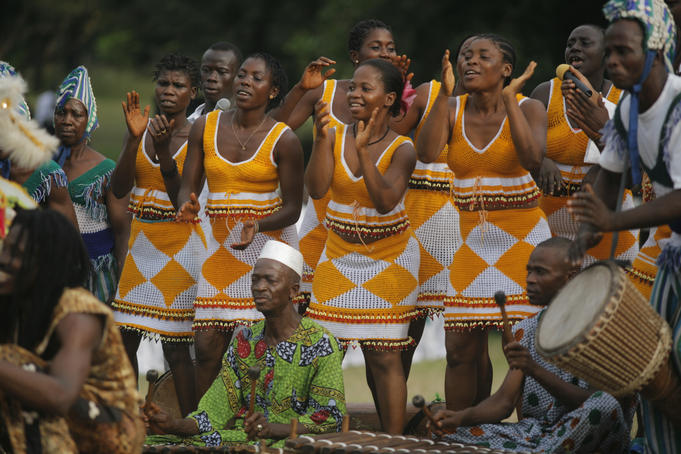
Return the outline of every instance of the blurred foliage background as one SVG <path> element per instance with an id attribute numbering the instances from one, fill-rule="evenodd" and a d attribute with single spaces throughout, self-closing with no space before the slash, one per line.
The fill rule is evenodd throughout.
<path id="1" fill-rule="evenodd" d="M 296 81 L 305 65 L 313 58 L 323 55 L 336 59 L 339 78 L 351 77 L 351 64 L 347 55 L 347 33 L 357 21 L 368 18 L 378 18 L 391 26 L 400 54 L 405 53 L 411 57 L 415 85 L 439 76 L 440 59 L 445 48 L 455 49 L 463 37 L 475 32 L 494 32 L 504 35 L 514 43 L 518 56 L 517 75 L 531 59 L 539 63 L 537 71 L 525 90 L 526 94 L 538 83 L 551 77 L 557 64 L 562 63 L 565 41 L 572 28 L 583 23 L 605 24 L 601 11 L 603 1 L 577 0 L 566 2 L 542 0 L 436 2 L 399 0 L 285 1 L 251 0 L 247 1 L 167 0 L 128 1 L 122 0 L 24 0 L 7 2 L 0 18 L 0 58 L 13 64 L 30 84 L 29 104 L 42 91 L 55 89 L 68 72 L 80 63 L 86 65 L 90 71 L 99 107 L 100 127 L 94 136 L 94 147 L 114 158 L 120 149 L 124 128 L 120 107 L 125 92 L 134 89 L 140 91 L 145 102 L 152 103 L 151 71 L 154 63 L 164 54 L 173 51 L 199 58 L 211 43 L 224 40 L 237 44 L 245 55 L 255 51 L 267 51 L 280 59 L 286 68 L 291 85 Z M 301 131 L 301 138 L 309 144 L 308 128 Z"/>

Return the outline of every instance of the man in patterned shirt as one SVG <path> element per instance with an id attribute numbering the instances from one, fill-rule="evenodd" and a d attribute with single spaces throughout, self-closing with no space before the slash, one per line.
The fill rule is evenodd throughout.
<path id="1" fill-rule="evenodd" d="M 251 442 L 260 439 L 279 447 L 292 430 L 291 419 L 298 419 L 297 433 L 316 433 L 340 430 L 342 418 L 346 411 L 342 370 L 342 353 L 335 338 L 317 324 L 299 315 L 291 302 L 298 293 L 303 261 L 300 252 L 284 243 L 271 240 L 263 248 L 252 274 L 252 291 L 256 308 L 264 314 L 265 320 L 236 332 L 224 357 L 220 373 L 201 400 L 197 410 L 184 419 L 173 418 L 153 404 L 148 405 L 145 412 L 151 433 L 165 435 L 149 435 L 146 442 L 152 444 L 185 444 L 209 446 Z M 247 414 L 252 387 L 248 372 L 254 366 L 260 369 L 256 387 L 254 414 Z"/>
<path id="2" fill-rule="evenodd" d="M 628 407 L 626 418 L 619 402 L 609 394 L 591 389 L 587 383 L 547 362 L 536 353 L 534 337 L 541 312 L 516 324 L 513 329 L 515 341 L 505 346 L 504 350 L 510 369 L 498 391 L 477 405 L 460 411 L 443 410 L 436 413 L 437 427 L 433 427 L 435 433 L 455 442 L 501 448 L 553 452 L 623 452 L 629 447 L 629 432 L 634 410 Z M 539 244 L 532 253 L 527 265 L 527 294 L 532 304 L 547 306 L 562 287 L 578 270 L 567 261 L 571 240 L 559 237 L 554 237 Z M 522 419 L 516 423 L 500 423 L 509 417 L 519 402 L 522 402 Z"/>

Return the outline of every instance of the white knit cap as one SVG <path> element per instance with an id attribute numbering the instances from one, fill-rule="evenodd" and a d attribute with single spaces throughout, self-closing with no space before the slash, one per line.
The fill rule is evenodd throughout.
<path id="1" fill-rule="evenodd" d="M 300 276 L 302 276 L 303 264 L 303 256 L 298 250 L 282 242 L 274 240 L 269 240 L 264 246 L 258 258 L 259 259 L 270 259 L 281 263 L 290 268 Z"/>

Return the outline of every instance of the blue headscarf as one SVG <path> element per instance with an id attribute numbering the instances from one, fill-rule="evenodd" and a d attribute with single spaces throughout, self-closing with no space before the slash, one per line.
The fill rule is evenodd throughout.
<path id="1" fill-rule="evenodd" d="M 85 132 L 82 140 L 89 140 L 90 136 L 98 126 L 97 111 L 96 103 L 87 69 L 81 65 L 76 68 L 68 74 L 57 90 L 57 95 L 56 110 L 62 109 L 68 100 L 73 99 L 79 100 L 86 108 L 88 117 Z M 54 160 L 61 166 L 70 155 L 71 151 L 70 147 L 60 146 L 57 154 L 55 155 Z"/>

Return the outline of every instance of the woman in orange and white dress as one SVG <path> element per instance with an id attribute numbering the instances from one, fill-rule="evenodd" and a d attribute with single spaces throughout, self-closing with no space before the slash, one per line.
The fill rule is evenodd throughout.
<path id="1" fill-rule="evenodd" d="M 285 73 L 279 62 L 267 53 L 256 53 L 247 58 L 238 70 L 234 84 L 236 108 L 226 112 L 214 111 L 198 119 L 190 132 L 187 160 L 177 201 L 178 217 L 187 221 L 193 220 L 200 209 L 196 196 L 201 188 L 205 174 L 209 191 L 206 210 L 211 226 L 207 239 L 207 257 L 202 266 L 195 306 L 194 330 L 197 359 L 197 393 L 202 396 L 219 372 L 222 358 L 235 327 L 260 321 L 264 317 L 255 307 L 251 291 L 251 271 L 264 244 L 270 239 L 282 240 L 297 249 L 298 241 L 295 225 L 301 210 L 303 182 L 303 156 L 300 141 L 287 125 L 270 117 L 268 111 L 280 104 L 287 83 Z"/>
<path id="2" fill-rule="evenodd" d="M 463 87 L 468 94 L 460 96 L 451 108 L 448 103 L 455 84 L 448 50 L 443 59 L 443 86 L 422 129 L 416 145 L 420 160 L 427 162 L 436 160 L 440 152 L 447 143 L 449 166 L 454 173 L 452 195 L 459 210 L 462 243 L 455 254 L 449 271 L 453 291 L 445 300 L 445 315 L 447 362 L 445 389 L 448 408 L 454 410 L 468 407 L 489 395 L 491 384 L 489 372 L 483 365 L 489 362 L 486 348 L 488 327 L 501 327 L 501 313 L 493 298 L 495 291 L 504 291 L 508 301 L 506 309 L 510 319 L 516 321 L 535 314 L 540 309 L 530 304 L 525 288 L 525 265 L 535 245 L 551 236 L 544 212 L 538 207 L 539 191 L 530 173 L 541 165 L 546 136 L 546 116 L 542 104 L 518 94 L 532 74 L 535 64 L 531 63 L 520 78 L 510 80 L 515 64 L 515 53 L 511 43 L 498 35 L 482 34 L 476 36 L 463 53 Z"/>

